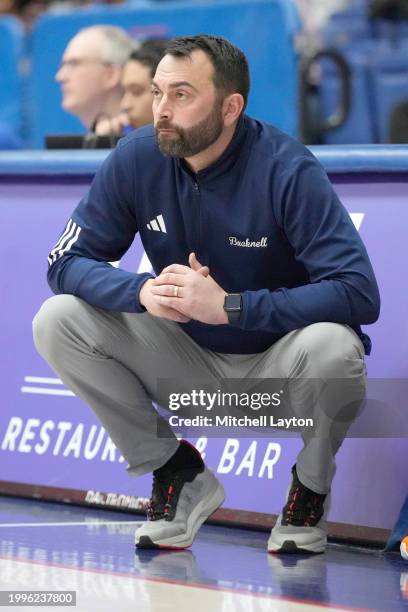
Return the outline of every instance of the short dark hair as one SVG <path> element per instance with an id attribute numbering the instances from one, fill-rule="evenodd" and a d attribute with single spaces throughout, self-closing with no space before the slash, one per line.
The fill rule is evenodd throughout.
<path id="1" fill-rule="evenodd" d="M 137 61 L 149 68 L 152 79 L 153 78 L 158 64 L 164 55 L 169 41 L 168 39 L 148 39 L 143 42 L 139 48 L 131 53 L 127 61 Z"/>
<path id="2" fill-rule="evenodd" d="M 214 76 L 213 81 L 217 90 L 226 94 L 239 93 L 243 96 L 245 109 L 249 95 L 250 83 L 249 69 L 247 60 L 243 52 L 227 40 L 221 37 L 200 34 L 200 35 L 185 37 L 178 37 L 171 40 L 165 49 L 165 53 L 177 57 L 188 57 L 196 50 L 201 50 L 208 56 L 212 63 L 214 68 Z"/>

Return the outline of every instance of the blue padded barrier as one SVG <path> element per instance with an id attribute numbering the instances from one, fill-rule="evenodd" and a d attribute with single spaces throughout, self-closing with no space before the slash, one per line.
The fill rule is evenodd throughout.
<path id="1" fill-rule="evenodd" d="M 395 145 L 381 146 L 377 145 L 333 146 L 308 146 L 329 174 L 360 173 L 374 174 L 379 173 L 408 173 L 408 145 Z M 109 150 L 89 151 L 77 150 L 74 155 L 70 152 L 64 151 L 37 151 L 0 153 L 0 176 L 60 175 L 86 175 L 93 175 L 109 153 Z"/>
<path id="2" fill-rule="evenodd" d="M 1 59 L 0 82 L 0 123 L 4 124 L 16 134 L 20 134 L 22 123 L 22 83 L 19 71 L 21 66 L 23 47 L 23 32 L 21 24 L 15 17 L 9 16 L 4 16 L 0 18 L 0 55 Z"/>
<path id="3" fill-rule="evenodd" d="M 336 146 L 324 145 L 322 146 L 314 146 L 309 148 L 319 160 L 329 174 L 358 173 L 366 173 L 370 174 L 383 173 L 408 173 L 408 145 L 350 145 Z"/>
<path id="4" fill-rule="evenodd" d="M 94 7 L 63 14 L 47 14 L 40 17 L 32 33 L 31 47 L 33 69 L 31 79 L 32 111 L 33 128 L 30 141 L 32 146 L 42 147 L 45 133 L 69 133 L 82 131 L 79 123 L 61 109 L 61 99 L 59 87 L 54 78 L 66 44 L 80 28 L 99 23 L 117 25 L 125 28 L 136 38 L 158 35 L 166 36 L 189 35 L 203 32 L 224 36 L 240 47 L 246 54 L 251 68 L 252 88 L 248 109 L 252 115 L 271 122 L 290 134 L 297 134 L 297 60 L 293 39 L 299 24 L 293 0 L 221 0 L 217 2 L 141 2 L 134 5 L 108 8 Z"/>

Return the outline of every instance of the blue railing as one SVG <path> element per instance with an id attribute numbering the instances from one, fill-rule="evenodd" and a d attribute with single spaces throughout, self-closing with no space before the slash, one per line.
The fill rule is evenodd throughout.
<path id="1" fill-rule="evenodd" d="M 353 173 L 407 173 L 408 181 L 408 145 L 343 145 L 327 146 L 313 146 L 309 148 L 330 174 Z M 73 151 L 28 151 L 0 152 L 0 176 L 11 175 L 90 175 L 94 174 L 110 151 L 106 150 L 92 151 L 77 150 Z"/>

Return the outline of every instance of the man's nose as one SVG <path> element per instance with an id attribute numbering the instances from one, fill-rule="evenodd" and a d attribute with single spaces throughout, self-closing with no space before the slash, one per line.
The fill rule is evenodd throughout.
<path id="1" fill-rule="evenodd" d="M 57 71 L 55 75 L 55 79 L 57 82 L 61 82 L 64 80 L 66 80 L 66 72 L 63 65 Z"/>
<path id="2" fill-rule="evenodd" d="M 156 108 L 154 113 L 158 120 L 159 119 L 171 119 L 172 115 L 172 111 L 167 96 L 163 96 L 160 101 Z"/>
<path id="3" fill-rule="evenodd" d="M 127 93 L 125 93 L 122 98 L 121 102 L 120 103 L 120 109 L 121 111 L 125 111 L 127 112 L 132 109 L 131 96 Z"/>

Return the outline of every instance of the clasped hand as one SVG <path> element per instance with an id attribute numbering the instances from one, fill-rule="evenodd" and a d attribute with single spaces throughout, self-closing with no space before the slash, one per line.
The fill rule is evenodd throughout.
<path id="1" fill-rule="evenodd" d="M 163 269 L 160 275 L 145 282 L 140 292 L 139 300 L 150 314 L 178 322 L 187 322 L 191 319 L 210 324 L 225 324 L 229 322 L 223 307 L 226 292 L 219 286 L 211 276 L 207 266 L 202 266 L 193 252 L 189 257 L 190 267 L 178 264 L 173 264 Z"/>

